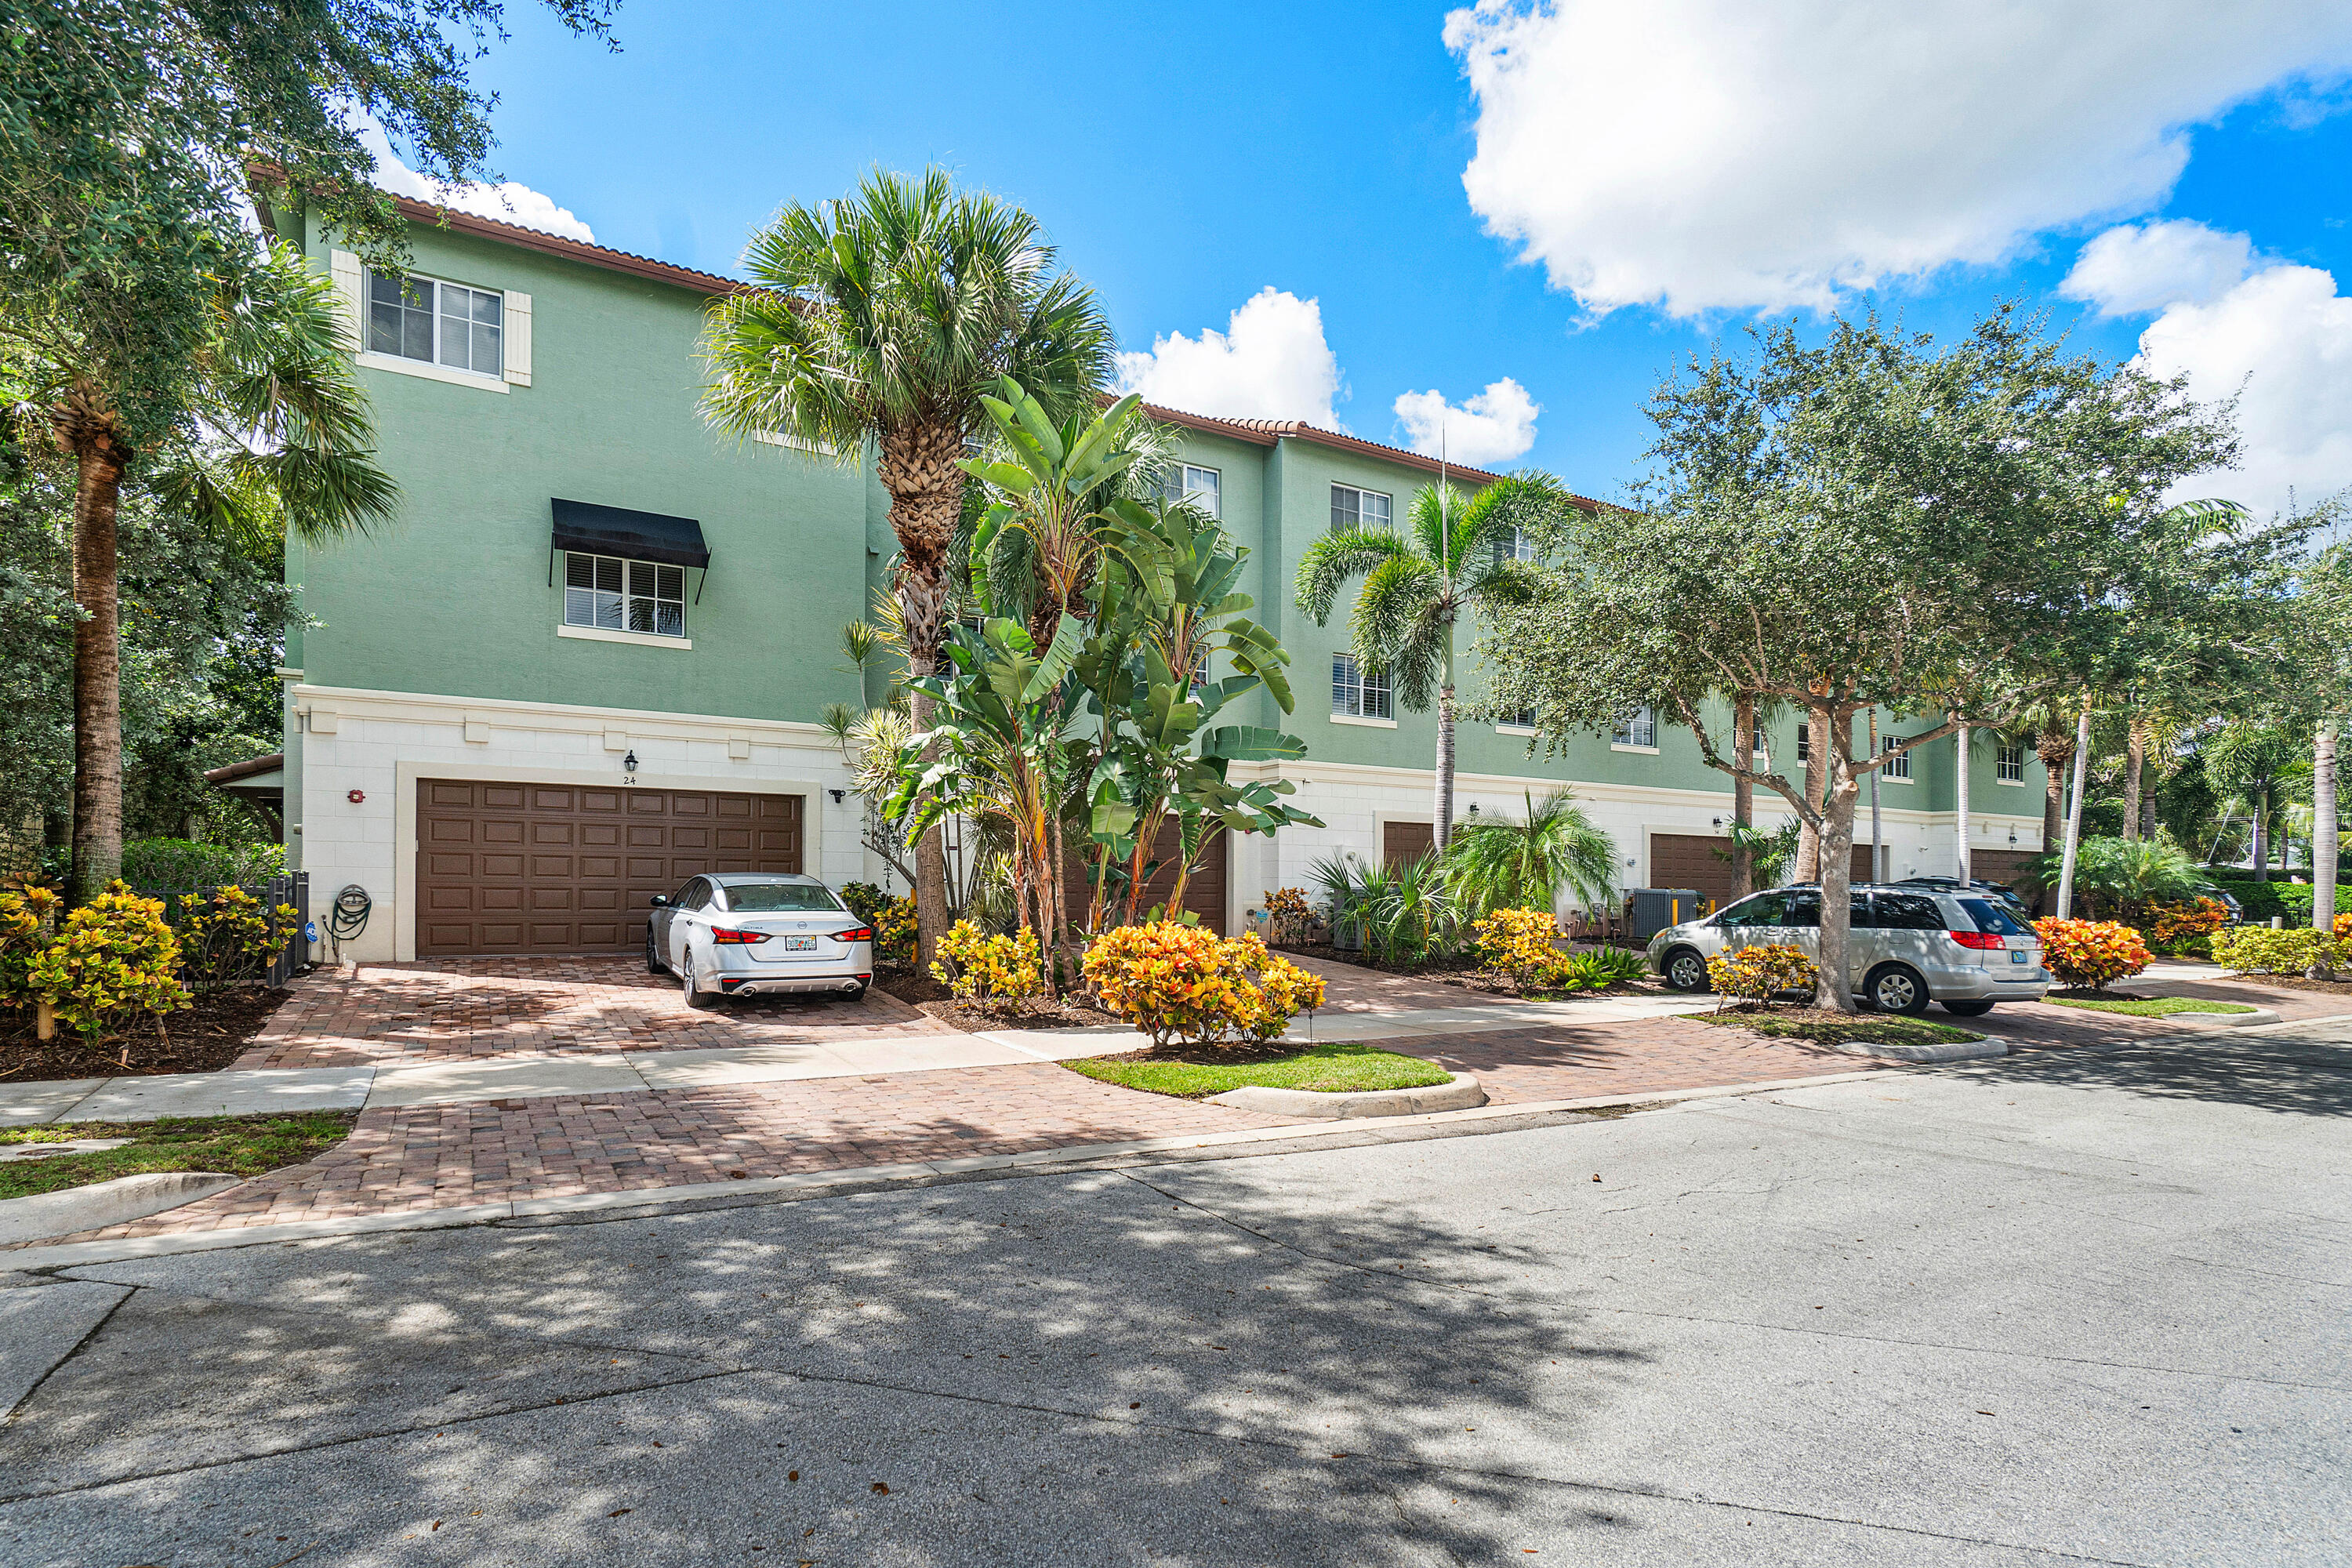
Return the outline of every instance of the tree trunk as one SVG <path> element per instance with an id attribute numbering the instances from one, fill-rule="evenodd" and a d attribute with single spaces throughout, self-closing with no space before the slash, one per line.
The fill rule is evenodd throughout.
<path id="1" fill-rule="evenodd" d="M 2313 926 L 2321 932 L 2332 932 L 2336 910 L 2339 848 L 2337 817 L 2336 731 L 2335 721 L 2329 717 L 2319 721 L 2315 733 L 2313 775 L 2314 834 L 2312 845 Z M 2333 973 L 2333 965 L 2323 963 L 2314 965 L 2310 977 L 2325 978 Z"/>
<path id="2" fill-rule="evenodd" d="M 1871 814 L 1873 855 L 1870 879 L 1873 882 L 1886 880 L 1882 793 L 1884 767 L 1871 772 L 1869 795 Z M 1877 713 L 1874 706 L 1870 711 L 1868 734 L 1871 756 L 1875 757 L 1882 748 L 1877 727 Z"/>
<path id="3" fill-rule="evenodd" d="M 935 675 L 950 596 L 949 554 L 961 513 L 964 475 L 957 464 L 962 453 L 962 429 L 957 425 L 935 421 L 887 431 L 877 444 L 877 477 L 891 498 L 890 522 L 901 550 L 893 584 L 903 624 L 910 677 Z M 918 934 L 917 970 L 927 973 L 950 918 L 942 829 L 936 824 L 922 835 L 916 847 Z M 919 733 L 932 726 L 932 703 L 919 693 L 909 696 L 911 720 Z"/>
<path id="4" fill-rule="evenodd" d="M 1860 787 L 1843 746 L 1831 771 L 1820 840 L 1821 894 L 1820 970 L 1814 1005 L 1845 1014 L 1855 1013 L 1854 977 L 1851 973 L 1851 852 Z M 1842 715 L 1850 734 L 1850 715 Z"/>
<path id="5" fill-rule="evenodd" d="M 1454 690 L 1450 683 L 1440 688 L 1438 709 L 1437 767 L 1434 786 L 1434 820 L 1433 843 L 1435 850 L 1442 855 L 1449 845 L 1454 808 Z"/>
<path id="6" fill-rule="evenodd" d="M 1808 750 L 1805 766 L 1804 793 L 1809 803 L 1818 812 L 1825 798 L 1831 723 L 1827 714 L 1818 710 L 1807 710 Z M 1822 875 L 1822 847 L 1816 826 L 1810 821 L 1802 823 L 1796 855 L 1796 882 L 1819 882 Z"/>
<path id="7" fill-rule="evenodd" d="M 2256 880 L 2267 880 L 2270 848 L 2269 822 L 2271 812 L 2269 789 L 2265 787 L 2255 794 L 2252 802 L 2252 868 Z"/>
<path id="8" fill-rule="evenodd" d="M 79 414 L 58 419 L 60 434 L 75 455 L 78 471 L 72 540 L 72 588 L 81 616 L 75 628 L 73 643 L 74 747 L 72 866 L 68 892 L 68 907 L 88 903 L 120 875 L 121 864 L 122 796 L 117 531 L 121 481 L 127 457 L 111 434 L 111 421 Z"/>
<path id="9" fill-rule="evenodd" d="M 1957 878 L 1964 886 L 1971 880 L 1972 868 L 1971 835 L 1969 727 L 1963 722 L 1956 731 L 1956 773 L 1955 786 Z"/>
<path id="10" fill-rule="evenodd" d="M 2074 754 L 2074 732 L 2053 729 L 2042 731 L 2035 739 L 2035 751 L 2045 770 L 2045 793 L 2041 848 L 2045 854 L 2060 847 L 2065 815 L 2065 774 Z"/>
<path id="11" fill-rule="evenodd" d="M 2149 726 L 2143 717 L 2136 713 L 2128 721 L 2126 734 L 2126 754 L 2123 783 L 2122 836 L 2127 842 L 2142 837 L 2141 807 Z"/>
<path id="12" fill-rule="evenodd" d="M 1731 856 L 1734 901 L 1755 891 L 1753 855 L 1743 836 L 1753 827 L 1753 784 L 1746 777 L 1735 777 L 1733 784 L 1733 820 L 1736 830 Z M 1749 769 L 1754 765 L 1755 704 L 1752 699 L 1744 696 L 1736 700 L 1734 719 L 1736 743 L 1744 754 L 1740 759 Z"/>
<path id="13" fill-rule="evenodd" d="M 2061 920 L 2068 918 L 2071 910 L 2072 883 L 2079 851 L 2084 798 L 2090 747 L 2091 707 L 2086 699 L 2079 718 L 2073 760 L 2072 798 L 2066 819 L 2060 880 L 2056 894 L 2055 916 Z"/>

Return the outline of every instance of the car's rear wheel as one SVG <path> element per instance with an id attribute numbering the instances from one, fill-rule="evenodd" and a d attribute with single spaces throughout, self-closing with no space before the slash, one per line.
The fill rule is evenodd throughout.
<path id="1" fill-rule="evenodd" d="M 1973 1001 L 1947 1001 L 1940 1004 L 1947 1012 L 1956 1016 L 1973 1017 L 1984 1016 L 1991 1011 L 1996 1003 L 1989 1000 Z"/>
<path id="2" fill-rule="evenodd" d="M 1694 948 L 1677 947 L 1667 954 L 1663 968 L 1664 976 L 1670 988 L 1687 993 L 1704 992 L 1708 988 L 1709 982 L 1706 963 Z"/>
<path id="3" fill-rule="evenodd" d="M 667 973 L 667 967 L 658 956 L 655 934 L 649 925 L 646 942 L 646 963 L 648 973 L 659 974 Z"/>
<path id="4" fill-rule="evenodd" d="M 715 1007 L 719 998 L 700 990 L 690 949 L 682 955 L 681 966 L 678 972 L 686 1005 L 692 1009 L 706 1010 Z"/>
<path id="5" fill-rule="evenodd" d="M 1885 963 L 1873 970 L 1865 979 L 1862 995 L 1874 1011 L 1908 1016 L 1923 1014 L 1930 999 L 1925 981 L 1916 971 L 1901 963 Z"/>

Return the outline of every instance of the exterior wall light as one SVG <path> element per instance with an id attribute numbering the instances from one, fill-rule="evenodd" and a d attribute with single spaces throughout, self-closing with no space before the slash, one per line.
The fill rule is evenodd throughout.
<path id="1" fill-rule="evenodd" d="M 638 768 L 638 758 L 632 749 L 625 757 L 622 764 L 625 773 L 635 773 Z"/>

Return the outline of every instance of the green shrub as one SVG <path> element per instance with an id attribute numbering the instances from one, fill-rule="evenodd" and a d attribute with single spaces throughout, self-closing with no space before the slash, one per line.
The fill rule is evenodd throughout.
<path id="1" fill-rule="evenodd" d="M 259 977 L 300 916 L 291 906 L 280 904 L 273 910 L 237 885 L 218 887 L 206 901 L 191 904 L 184 913 L 179 929 L 185 981 L 194 992 L 204 994 Z"/>
<path id="2" fill-rule="evenodd" d="M 1580 989 L 1602 989 L 1611 985 L 1633 983 L 1647 974 L 1647 965 L 1642 954 L 1612 946 L 1568 953 L 1563 967 L 1564 974 Z"/>
<path id="3" fill-rule="evenodd" d="M 125 841 L 122 855 L 122 880 L 136 889 L 152 891 L 180 891 L 231 884 L 257 884 L 284 874 L 284 847 L 274 843 L 214 844 L 171 838 L 147 838 Z"/>
<path id="4" fill-rule="evenodd" d="M 2239 973 L 2298 975 L 2315 966 L 2330 966 L 2346 961 L 2345 946 L 2327 934 L 2306 928 L 2276 930 L 2257 926 L 2243 926 L 2217 932 L 2210 941 L 2214 961 Z"/>
<path id="5" fill-rule="evenodd" d="M 178 978 L 183 954 L 159 900 L 140 897 L 118 880 L 107 893 L 68 914 L 58 937 L 37 953 L 27 966 L 25 984 L 34 998 L 49 1001 L 59 1022 L 85 1036 L 99 1037 L 116 1032 L 138 1011 L 161 1015 L 189 1005 L 188 993 Z"/>

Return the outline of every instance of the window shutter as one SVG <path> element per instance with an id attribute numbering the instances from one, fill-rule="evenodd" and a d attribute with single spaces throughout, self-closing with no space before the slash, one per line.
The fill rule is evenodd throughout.
<path id="1" fill-rule="evenodd" d="M 509 290 L 504 293 L 503 379 L 509 384 L 531 385 L 532 305 L 531 297 L 526 293 Z"/>
<path id="2" fill-rule="evenodd" d="M 364 347 L 363 271 L 360 259 L 353 254 L 341 249 L 331 252 L 331 276 L 344 325 L 350 335 L 350 347 L 355 352 Z"/>

